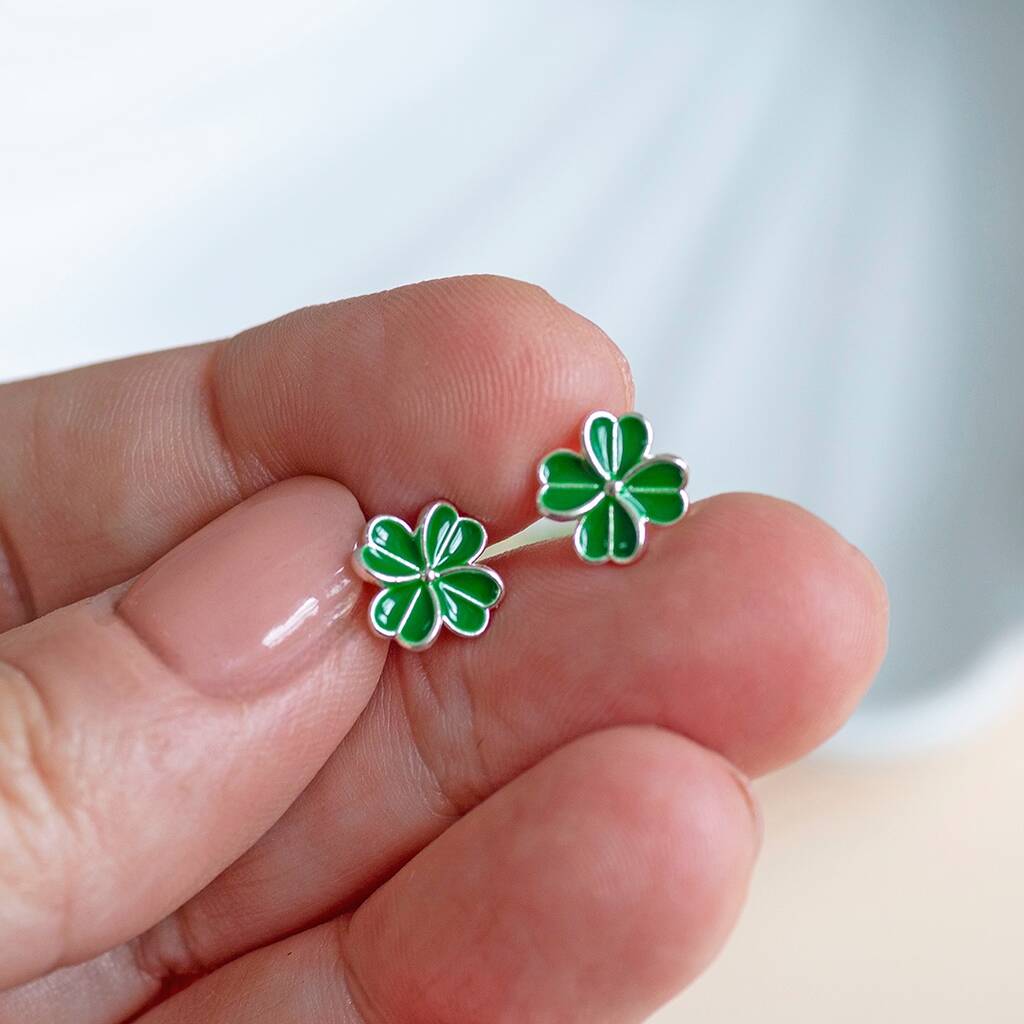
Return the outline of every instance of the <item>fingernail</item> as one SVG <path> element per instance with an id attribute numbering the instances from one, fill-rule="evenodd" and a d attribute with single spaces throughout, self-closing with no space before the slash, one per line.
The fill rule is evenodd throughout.
<path id="1" fill-rule="evenodd" d="M 342 486 L 326 479 L 309 477 L 291 480 L 268 488 L 219 517 L 160 559 L 133 584 L 119 606 L 119 613 L 170 666 L 198 690 L 218 696 L 243 696 L 281 685 L 302 671 L 302 663 L 320 655 L 332 635 L 337 639 L 339 622 L 356 604 L 360 587 L 348 567 L 348 557 L 363 523 L 355 498 Z"/>

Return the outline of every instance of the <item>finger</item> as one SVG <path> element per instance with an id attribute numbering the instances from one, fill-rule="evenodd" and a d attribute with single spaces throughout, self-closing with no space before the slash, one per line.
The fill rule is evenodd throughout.
<path id="1" fill-rule="evenodd" d="M 682 526 L 653 534 L 649 555 L 628 570 L 596 569 L 578 561 L 567 543 L 551 543 L 516 552 L 499 562 L 508 595 L 485 638 L 475 643 L 442 642 L 418 659 L 393 651 L 380 686 L 363 716 L 308 789 L 271 831 L 191 902 L 137 941 L 120 970 L 98 969 L 98 982 L 114 1006 L 132 1005 L 153 978 L 198 972 L 344 908 L 386 878 L 473 804 L 560 745 L 597 728 L 627 723 L 654 724 L 694 737 L 756 773 L 801 755 L 838 727 L 872 677 L 885 649 L 885 590 L 865 559 L 819 520 L 786 503 L 749 495 L 726 495 L 698 503 Z"/>
<path id="2" fill-rule="evenodd" d="M 350 492 L 332 481 L 306 477 L 270 488 L 232 510 L 175 549 L 131 585 L 58 611 L 0 638 L 0 987 L 99 953 L 163 917 L 243 851 L 274 821 L 319 768 L 362 708 L 379 675 L 384 645 L 370 639 L 357 609 L 359 588 L 342 567 L 364 523 Z"/>
<path id="3" fill-rule="evenodd" d="M 263 1019 L 308 1024 L 381 1024 L 392 1021 L 600 1021 L 612 1024 L 639 1022 L 699 973 L 721 945 L 741 905 L 758 842 L 758 829 L 745 788 L 725 762 L 696 745 L 658 730 L 631 728 L 595 734 L 557 752 L 492 797 L 437 840 L 347 919 L 321 926 L 236 961 L 145 1015 L 141 1024 L 175 1024 L 202 1019 L 227 1024 Z"/>
<path id="4" fill-rule="evenodd" d="M 533 464 L 538 454 L 568 440 L 591 407 L 625 408 L 632 401 L 621 356 L 601 331 L 536 288 L 506 279 L 476 277 L 433 282 L 300 311 L 224 342 L 136 358 L 0 388 L 0 577 L 0 629 L 113 586 L 135 574 L 204 523 L 270 482 L 309 472 L 344 481 L 366 512 L 414 516 L 425 502 L 444 496 L 501 535 L 533 519 Z"/>
<path id="5" fill-rule="evenodd" d="M 697 740 L 755 775 L 796 758 L 827 738 L 846 718 L 873 677 L 884 653 L 887 618 L 882 585 L 868 562 L 830 528 L 793 505 L 750 495 L 727 495 L 699 503 L 684 528 L 656 533 L 648 556 L 627 571 L 586 567 L 565 543 L 536 546 L 499 561 L 508 595 L 483 642 L 439 644 L 418 658 L 396 650 L 389 657 L 381 686 L 356 726 L 298 802 L 266 837 L 145 942 L 173 951 L 183 925 L 190 938 L 190 958 L 207 965 L 237 954 L 245 936 L 252 946 L 304 925 L 327 909 L 348 905 L 392 873 L 459 815 L 555 748 L 594 729 L 632 723 L 657 725 Z M 301 862 L 303 886 L 292 881 Z"/>

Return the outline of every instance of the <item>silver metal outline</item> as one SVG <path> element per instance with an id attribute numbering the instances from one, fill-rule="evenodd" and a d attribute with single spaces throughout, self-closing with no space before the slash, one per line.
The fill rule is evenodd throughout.
<path id="1" fill-rule="evenodd" d="M 444 549 L 460 523 L 467 520 L 475 523 L 480 527 L 481 535 L 481 542 L 477 550 L 464 565 L 472 565 L 486 547 L 487 541 L 487 532 L 483 524 L 469 516 L 462 516 L 451 502 L 444 500 L 439 500 L 431 503 L 422 510 L 418 521 L 417 530 L 421 535 L 421 550 L 424 556 L 426 568 L 436 569 L 445 554 Z M 429 522 L 441 507 L 449 508 L 455 516 L 451 529 L 444 536 L 438 547 L 441 554 L 427 552 L 427 539 Z"/>
<path id="2" fill-rule="evenodd" d="M 549 458 L 557 454 L 568 454 L 592 466 L 588 457 L 582 453 L 566 448 L 560 448 L 547 453 L 537 465 L 537 476 L 541 486 L 536 496 L 536 504 L 538 511 L 541 515 L 554 521 L 568 522 L 578 518 L 597 505 L 604 495 L 599 485 L 594 497 L 574 511 L 570 512 L 550 512 L 543 506 L 543 493 L 549 482 L 545 475 L 545 464 Z"/>
<path id="3" fill-rule="evenodd" d="M 638 420 L 644 425 L 646 440 L 640 459 L 641 462 L 650 457 L 653 438 L 653 427 L 649 419 L 641 413 L 633 411 L 625 413 L 619 417 L 605 410 L 597 410 L 587 416 L 581 429 L 582 449 L 593 468 L 606 480 L 617 479 L 620 471 L 622 458 L 622 438 L 621 421 L 628 418 Z M 611 419 L 613 426 L 613 461 L 611 472 L 607 473 L 603 470 L 590 442 L 590 433 L 594 422 L 601 418 Z"/>
<path id="4" fill-rule="evenodd" d="M 455 508 L 450 502 L 443 500 L 438 500 L 431 503 L 421 510 L 417 524 L 417 532 L 420 538 L 420 546 L 424 561 L 424 567 L 432 568 L 434 564 L 434 555 L 427 550 L 427 536 L 430 521 L 440 508 L 449 508 L 455 515 L 454 524 L 458 523 L 459 515 Z"/>
<path id="5" fill-rule="evenodd" d="M 605 410 L 598 410 L 589 414 L 586 418 L 581 429 L 581 438 L 583 451 L 591 465 L 605 481 L 613 479 L 613 474 L 605 471 L 598 460 L 590 442 L 590 436 L 591 428 L 595 421 L 601 418 L 610 418 L 613 422 L 613 439 L 618 429 L 617 417 Z"/>
<path id="6" fill-rule="evenodd" d="M 505 589 L 503 581 L 497 572 L 489 566 L 470 564 L 443 570 L 439 575 L 437 583 L 439 587 L 443 586 L 445 576 L 468 570 L 485 573 L 494 580 L 498 588 L 498 597 L 492 605 L 486 606 L 475 600 L 470 596 L 458 591 L 460 596 L 481 608 L 484 612 L 484 619 L 483 624 L 479 630 L 475 632 L 460 630 L 441 614 L 445 624 L 449 630 L 458 635 L 469 638 L 480 636 L 484 633 L 490 624 L 491 612 L 499 606 L 505 597 Z"/>
<path id="7" fill-rule="evenodd" d="M 397 523 L 406 529 L 415 542 L 415 532 L 404 520 L 392 515 L 377 515 L 370 519 L 364 528 L 362 541 L 355 549 L 352 560 L 353 567 L 357 575 L 366 582 L 375 583 L 384 582 L 394 584 L 414 581 L 420 574 L 420 568 L 416 568 L 415 572 L 408 576 L 389 576 L 379 575 L 368 567 L 362 560 L 362 548 L 371 547 L 377 550 L 383 550 L 371 538 L 373 529 L 382 521 L 388 521 Z M 396 558 L 385 550 L 384 553 L 390 557 Z"/>
<path id="8" fill-rule="evenodd" d="M 588 565 L 603 565 L 611 562 L 616 565 L 628 565 L 638 560 L 646 550 L 646 518 L 638 514 L 637 510 L 628 501 L 603 495 L 601 497 L 608 497 L 609 512 L 618 504 L 633 523 L 637 533 L 637 546 L 633 554 L 626 559 L 614 554 L 610 547 L 601 558 L 594 559 L 586 556 L 581 540 L 581 535 L 585 517 L 581 517 L 573 536 L 574 548 L 581 559 Z M 609 528 L 609 539 L 613 541 L 615 532 Z"/>
<path id="9" fill-rule="evenodd" d="M 536 497 L 538 512 L 547 519 L 563 522 L 578 520 L 573 536 L 573 545 L 579 557 L 588 565 L 614 564 L 627 565 L 636 561 L 645 553 L 647 546 L 647 526 L 670 526 L 680 521 L 689 511 L 690 501 L 686 488 L 689 483 L 689 467 L 685 460 L 671 454 L 652 455 L 653 427 L 649 418 L 636 411 L 630 411 L 619 417 L 605 410 L 596 410 L 586 417 L 580 430 L 582 453 L 565 448 L 556 449 L 546 454 L 538 464 L 537 475 L 541 485 Z M 637 500 L 630 501 L 627 496 L 607 494 L 603 488 L 589 501 L 572 512 L 551 512 L 543 504 L 542 497 L 548 482 L 545 472 L 545 464 L 551 455 L 568 453 L 584 459 L 605 483 L 619 479 L 624 487 L 637 473 L 653 464 L 670 462 L 680 467 L 682 474 L 682 483 L 679 491 L 682 501 L 682 509 L 679 515 L 669 522 L 656 523 L 639 508 Z M 638 543 L 635 553 L 628 558 L 617 557 L 610 550 L 603 558 L 593 559 L 586 556 L 580 539 L 585 516 L 606 499 L 622 507 L 636 526 Z M 639 460 L 621 477 L 617 468 L 610 476 L 601 466 L 590 443 L 590 432 L 595 421 L 600 418 L 608 418 L 614 421 L 613 439 L 615 463 L 621 468 L 622 450 L 621 421 L 628 418 L 640 420 L 645 427 L 646 442 Z M 613 538 L 611 529 L 608 537 Z"/>
<path id="10" fill-rule="evenodd" d="M 676 464 L 680 469 L 682 474 L 682 482 L 678 491 L 682 498 L 682 510 L 678 516 L 664 523 L 656 523 L 645 514 L 644 518 L 655 527 L 662 526 L 670 526 L 680 521 L 686 514 L 689 508 L 689 497 L 686 490 L 689 482 L 689 468 L 687 462 L 678 456 L 666 453 L 648 457 L 629 470 L 622 481 L 624 486 L 628 486 L 630 479 L 641 471 L 653 465 L 668 463 Z M 676 488 L 670 493 L 677 493 Z"/>
<path id="11" fill-rule="evenodd" d="M 621 439 L 621 421 L 628 418 L 641 421 L 644 426 L 646 441 L 639 460 L 634 467 L 651 458 L 651 453 L 653 441 L 653 426 L 650 420 L 644 415 L 635 411 L 630 411 L 619 417 L 617 423 L 619 455 L 619 469 L 617 473 L 621 471 L 622 444 Z"/>
<path id="12" fill-rule="evenodd" d="M 382 629 L 373 617 L 375 607 L 389 594 L 391 587 L 382 587 L 370 603 L 368 615 L 371 628 L 379 636 L 386 639 L 393 640 L 405 649 L 416 651 L 424 650 L 432 645 L 440 632 L 442 618 L 437 598 L 429 584 L 423 582 L 410 584 L 417 587 L 417 596 L 406 611 L 401 621 L 394 631 Z M 434 619 L 430 630 L 424 640 L 414 644 L 407 643 L 399 633 L 421 592 L 426 592 L 434 608 Z"/>
<path id="13" fill-rule="evenodd" d="M 482 635 L 490 624 L 492 611 L 500 605 L 505 595 L 505 585 L 499 574 L 489 566 L 476 564 L 476 560 L 487 546 L 487 531 L 482 522 L 474 519 L 481 531 L 481 543 L 478 551 L 464 564 L 437 571 L 437 580 L 429 581 L 423 578 L 423 573 L 432 569 L 426 549 L 426 524 L 441 506 L 448 506 L 455 514 L 455 526 L 460 520 L 473 518 L 462 516 L 450 501 L 439 499 L 429 503 L 420 510 L 415 529 L 399 517 L 391 515 L 378 515 L 370 519 L 364 528 L 362 542 L 357 546 L 352 559 L 354 570 L 360 578 L 379 587 L 379 591 L 371 600 L 367 615 L 371 630 L 383 639 L 393 640 L 406 650 L 423 651 L 435 642 L 443 626 L 456 635 L 471 638 Z M 484 572 L 497 582 L 499 595 L 493 606 L 484 609 L 486 613 L 483 626 L 479 632 L 469 632 L 455 628 L 444 615 L 435 588 L 446 575 L 468 569 Z M 425 639 L 417 644 L 408 644 L 398 635 L 405 618 L 394 631 L 383 630 L 374 619 L 374 611 L 391 587 L 415 583 L 418 578 L 421 582 L 420 589 L 427 592 L 435 612 L 433 626 Z M 404 527 L 418 544 L 424 557 L 424 568 L 409 576 L 394 578 L 374 573 L 362 562 L 362 547 L 380 548 L 370 538 L 372 529 L 382 520 L 397 523 Z"/>

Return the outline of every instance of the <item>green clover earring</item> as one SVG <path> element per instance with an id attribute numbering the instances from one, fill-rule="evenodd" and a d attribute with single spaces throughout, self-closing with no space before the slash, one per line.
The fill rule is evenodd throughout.
<path id="1" fill-rule="evenodd" d="M 490 611 L 503 598 L 504 586 L 495 570 L 473 564 L 486 546 L 486 533 L 479 521 L 461 516 L 449 502 L 437 501 L 422 510 L 415 530 L 402 520 L 392 516 L 376 516 L 367 524 L 363 544 L 355 551 L 354 562 L 358 575 L 382 588 L 370 603 L 369 618 L 372 629 L 382 637 L 395 639 L 402 647 L 423 651 L 435 641 L 443 623 L 456 634 L 470 638 L 481 635 L 489 623 Z"/>
<path id="2" fill-rule="evenodd" d="M 575 550 L 585 562 L 628 564 L 638 559 L 645 547 L 647 522 L 665 526 L 679 521 L 689 508 L 687 463 L 673 455 L 651 456 L 652 429 L 647 419 L 635 412 L 618 417 L 602 410 L 589 415 L 582 428 L 583 455 L 563 448 L 550 453 L 539 463 L 538 472 L 541 485 L 537 497 L 538 510 L 547 518 L 564 521 L 579 520 L 574 535 Z"/>

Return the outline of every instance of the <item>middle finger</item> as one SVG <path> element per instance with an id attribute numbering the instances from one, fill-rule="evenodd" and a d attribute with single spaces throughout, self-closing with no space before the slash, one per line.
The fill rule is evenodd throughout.
<path id="1" fill-rule="evenodd" d="M 751 495 L 726 495 L 698 504 L 683 527 L 655 535 L 649 555 L 630 570 L 593 568 L 578 562 L 567 543 L 539 545 L 500 560 L 508 595 L 484 641 L 445 641 L 421 656 L 392 648 L 381 686 L 359 721 L 304 795 L 258 844 L 143 942 L 149 950 L 174 949 L 187 934 L 191 959 L 214 964 L 353 903 L 394 872 L 461 815 L 553 750 L 581 735 L 620 724 L 652 724 L 673 730 L 725 755 L 752 775 L 795 758 L 820 742 L 842 722 L 876 671 L 885 645 L 885 602 L 881 583 L 868 561 L 826 525 L 791 504 Z"/>
<path id="2" fill-rule="evenodd" d="M 697 504 L 682 526 L 653 535 L 650 554 L 629 570 L 589 567 L 578 561 L 567 542 L 541 545 L 505 556 L 500 563 L 508 595 L 485 638 L 475 642 L 447 639 L 421 656 L 392 648 L 381 685 L 357 723 L 308 789 L 262 840 L 191 901 L 134 943 L 0 999 L 0 1022 L 49 1020 L 45 1007 L 87 989 L 93 1022 L 119 1019 L 153 996 L 158 979 L 200 972 L 347 908 L 393 873 L 466 811 L 551 751 L 586 733 L 623 724 L 656 724 L 701 742 L 753 775 L 795 758 L 825 738 L 843 720 L 873 675 L 884 651 L 886 612 L 883 586 L 867 561 L 823 522 L 787 503 L 750 495 L 725 495 Z"/>

